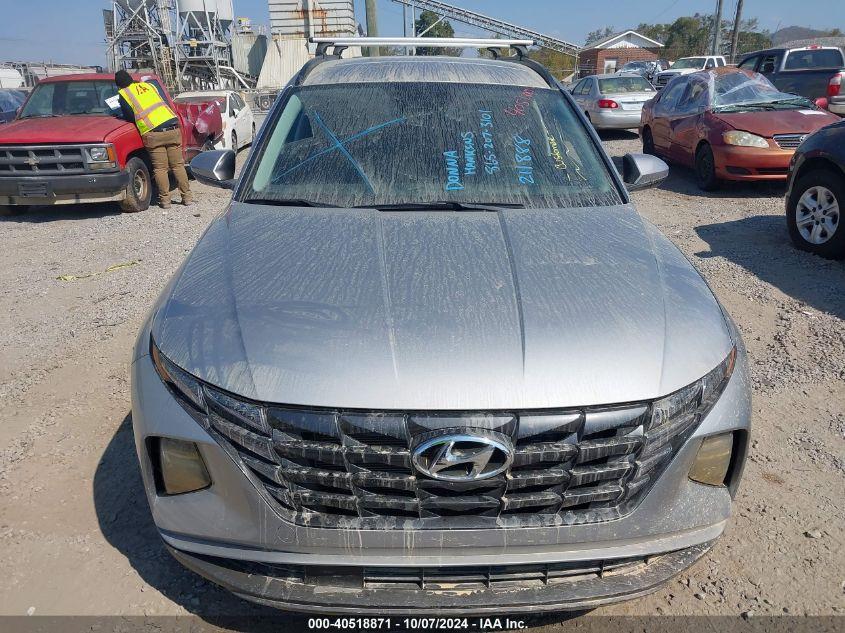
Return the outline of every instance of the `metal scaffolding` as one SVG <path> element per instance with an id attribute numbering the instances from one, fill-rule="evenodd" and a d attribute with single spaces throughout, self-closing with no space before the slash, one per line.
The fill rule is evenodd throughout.
<path id="1" fill-rule="evenodd" d="M 538 46 L 577 57 L 581 49 L 578 45 L 510 23 L 436 0 L 392 0 L 395 2 L 412 7 L 430 11 L 446 18 L 451 19 L 495 33 L 521 39 L 532 39 Z"/>
<path id="2" fill-rule="evenodd" d="M 143 70 L 152 71 L 160 75 L 170 89 L 176 86 L 171 45 L 172 29 L 171 23 L 172 0 L 113 0 L 111 9 L 104 11 L 105 28 L 108 42 L 108 58 L 110 70 Z"/>

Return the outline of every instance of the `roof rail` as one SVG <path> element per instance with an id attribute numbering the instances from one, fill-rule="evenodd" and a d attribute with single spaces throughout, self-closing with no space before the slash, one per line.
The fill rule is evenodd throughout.
<path id="1" fill-rule="evenodd" d="M 508 47 L 514 49 L 520 59 L 527 54 L 527 48 L 534 45 L 534 40 L 526 39 L 464 38 L 405 37 L 313 37 L 308 41 L 317 44 L 316 55 L 321 56 L 326 55 L 329 48 L 333 48 L 333 55 L 338 56 L 342 51 L 351 46 L 366 47 L 394 46 L 409 47 L 455 48 L 477 48 L 497 50 L 504 47 Z"/>

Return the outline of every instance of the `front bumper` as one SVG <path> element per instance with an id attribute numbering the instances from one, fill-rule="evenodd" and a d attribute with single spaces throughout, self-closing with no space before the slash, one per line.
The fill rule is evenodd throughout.
<path id="1" fill-rule="evenodd" d="M 245 598 L 278 606 L 354 612 L 370 610 L 407 612 L 409 603 L 440 612 L 467 610 L 474 612 L 494 611 L 506 603 L 514 609 L 576 609 L 634 597 L 650 591 L 701 556 L 724 531 L 745 453 L 740 453 L 730 489 L 697 484 L 687 477 L 703 437 L 732 430 L 740 433 L 743 452 L 750 427 L 750 393 L 744 352 L 740 353 L 734 374 L 718 402 L 633 512 L 616 520 L 595 523 L 494 529 L 422 530 L 331 529 L 292 524 L 277 515 L 226 452 L 190 417 L 162 383 L 149 357 L 149 329 L 141 330 L 132 366 L 132 418 L 145 489 L 155 522 L 165 543 L 182 563 Z M 657 563 L 633 574 L 611 573 L 581 578 L 577 584 L 502 587 L 392 589 L 383 585 L 375 588 L 334 581 L 357 573 L 351 568 L 404 570 L 491 567 L 517 569 L 527 565 L 612 563 L 633 557 Z M 169 497 L 157 495 L 146 443 L 148 436 L 167 436 L 197 443 L 214 484 L 202 491 Z M 292 566 L 321 570 L 318 585 L 287 580 L 275 570 Z M 340 567 L 349 573 L 331 572 Z"/>
<path id="2" fill-rule="evenodd" d="M 0 177 L 0 205 L 7 206 L 28 205 L 51 205 L 122 201 L 125 197 L 125 191 L 129 181 L 129 173 L 125 171 L 107 173 L 66 176 L 30 176 Z"/>
<path id="3" fill-rule="evenodd" d="M 719 179 L 739 181 L 786 181 L 788 174 L 789 163 L 794 153 L 792 149 L 784 150 L 776 147 L 762 148 L 721 145 L 712 145 L 716 167 L 716 174 Z"/>
<path id="4" fill-rule="evenodd" d="M 328 614 L 376 614 L 386 616 L 412 614 L 440 615 L 497 614 L 562 611 L 586 609 L 648 594 L 703 556 L 712 547 L 712 541 L 665 554 L 604 569 L 601 563 L 590 561 L 582 565 L 521 567 L 510 570 L 500 567 L 439 569 L 428 578 L 424 569 L 404 568 L 387 569 L 352 567 L 314 567 L 247 563 L 188 553 L 168 546 L 172 555 L 186 567 L 246 599 L 266 605 L 298 611 Z"/>

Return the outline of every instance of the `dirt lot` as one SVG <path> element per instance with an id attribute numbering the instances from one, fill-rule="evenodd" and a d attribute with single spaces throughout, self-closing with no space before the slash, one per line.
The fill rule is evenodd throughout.
<path id="1" fill-rule="evenodd" d="M 213 621 L 219 614 L 267 614 L 182 569 L 162 548 L 143 496 L 130 429 L 128 370 L 129 353 L 142 318 L 164 284 L 226 200 L 220 191 L 196 184 L 198 205 L 123 216 L 106 207 L 41 209 L 19 218 L 0 218 L 0 567 L 0 614 L 148 615 L 197 613 Z M 600 614 L 843 614 L 845 595 L 845 266 L 794 251 L 787 239 L 783 217 L 783 187 L 732 186 L 716 194 L 699 193 L 687 171 L 676 167 L 662 187 L 634 194 L 641 212 L 673 240 L 697 265 L 739 324 L 749 350 L 754 389 L 753 447 L 729 530 L 711 554 L 660 591 L 648 597 L 594 612 Z M 624 132 L 606 136 L 605 143 L 614 157 L 641 148 L 635 135 Z"/>

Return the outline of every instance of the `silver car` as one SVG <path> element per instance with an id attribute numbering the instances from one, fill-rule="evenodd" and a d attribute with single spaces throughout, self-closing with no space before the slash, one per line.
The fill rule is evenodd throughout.
<path id="1" fill-rule="evenodd" d="M 656 90 L 645 78 L 635 74 L 622 75 L 616 74 L 605 74 L 586 77 L 573 85 L 570 91 L 576 102 L 596 129 L 630 129 L 639 127 L 643 105 L 656 94 Z"/>
<path id="2" fill-rule="evenodd" d="M 292 609 L 328 613 L 499 614 L 581 609 L 648 594 L 705 554 L 726 528 L 749 442 L 749 381 L 741 335 L 700 275 L 671 242 L 638 214 L 627 191 L 664 179 L 667 166 L 652 156 L 625 155 L 620 176 L 582 112 L 543 67 L 529 60 L 432 57 L 341 58 L 321 54 L 300 72 L 275 103 L 238 180 L 232 151 L 204 152 L 191 163 L 197 179 L 233 190 L 231 203 L 213 222 L 164 290 L 140 333 L 132 361 L 132 422 L 151 516 L 169 552 L 187 567 L 251 601 Z"/>

